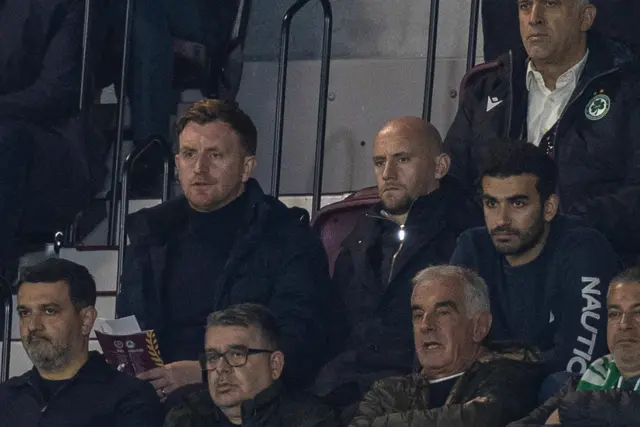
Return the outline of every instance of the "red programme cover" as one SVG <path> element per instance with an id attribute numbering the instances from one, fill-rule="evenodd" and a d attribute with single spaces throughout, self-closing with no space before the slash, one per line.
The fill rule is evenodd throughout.
<path id="1" fill-rule="evenodd" d="M 111 335 L 95 330 L 96 336 L 103 351 L 104 356 L 107 362 L 118 370 L 128 373 L 134 376 L 140 373 L 163 365 L 163 364 L 154 330 L 150 330 L 128 335 Z"/>

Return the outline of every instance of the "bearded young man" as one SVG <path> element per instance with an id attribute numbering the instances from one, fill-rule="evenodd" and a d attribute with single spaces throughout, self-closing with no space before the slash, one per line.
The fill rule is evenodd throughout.
<path id="1" fill-rule="evenodd" d="M 565 371 L 582 374 L 589 364 L 606 353 L 606 299 L 608 284 L 621 269 L 621 264 L 611 245 L 599 232 L 583 225 L 579 219 L 558 215 L 557 169 L 553 160 L 540 149 L 523 141 L 499 141 L 494 145 L 494 149 L 481 175 L 481 188 L 486 227 L 469 230 L 460 237 L 450 263 L 475 269 L 486 281 L 490 290 L 493 319 L 491 340 L 516 340 L 536 346 L 541 352 L 548 372 Z"/>
<path id="2" fill-rule="evenodd" d="M 17 295 L 17 310 L 20 321 L 20 335 L 27 354 L 35 368 L 20 376 L 12 378 L 0 387 L 0 426 L 33 427 L 39 426 L 58 427 L 84 426 L 99 427 L 158 427 L 162 423 L 161 407 L 152 387 L 144 382 L 117 371 L 108 365 L 101 354 L 88 351 L 89 338 L 97 313 L 95 308 L 96 296 L 95 281 L 85 267 L 63 259 L 50 259 L 23 272 Z"/>

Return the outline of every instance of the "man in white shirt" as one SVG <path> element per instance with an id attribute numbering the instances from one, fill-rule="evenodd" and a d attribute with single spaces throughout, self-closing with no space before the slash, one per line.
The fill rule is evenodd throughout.
<path id="1" fill-rule="evenodd" d="M 535 67 L 533 61 L 528 61 L 526 82 L 529 95 L 527 120 L 528 140 L 538 146 L 542 139 L 557 122 L 568 103 L 577 86 L 578 82 L 586 64 L 588 54 L 588 50 L 584 57 L 575 65 L 560 76 L 555 83 L 555 89 L 548 88 L 544 81 L 544 76 Z"/>
<path id="2" fill-rule="evenodd" d="M 478 172 L 494 144 L 504 144 L 506 139 L 523 139 L 539 146 L 557 162 L 559 169 L 559 185 L 560 211 L 582 217 L 586 223 L 600 230 L 627 261 L 633 261 L 639 253 L 640 227 L 640 152 L 640 94 L 640 64 L 630 49 L 623 45 L 603 38 L 590 30 L 596 18 L 596 7 L 588 0 L 517 0 L 524 51 L 512 51 L 472 73 L 465 80 L 460 108 L 445 141 L 445 148 L 452 158 L 450 174 L 457 177 L 470 188 L 474 187 Z"/>

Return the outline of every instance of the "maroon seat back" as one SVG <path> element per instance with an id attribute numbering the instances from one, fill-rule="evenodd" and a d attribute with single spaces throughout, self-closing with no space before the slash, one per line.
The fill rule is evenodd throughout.
<path id="1" fill-rule="evenodd" d="M 341 243 L 354 228 L 358 220 L 370 207 L 379 202 L 379 199 L 377 187 L 368 187 L 352 194 L 343 200 L 326 206 L 319 211 L 313 221 L 313 228 L 319 232 L 329 260 L 330 273 L 333 274 L 334 266 L 335 262 L 340 251 Z"/>

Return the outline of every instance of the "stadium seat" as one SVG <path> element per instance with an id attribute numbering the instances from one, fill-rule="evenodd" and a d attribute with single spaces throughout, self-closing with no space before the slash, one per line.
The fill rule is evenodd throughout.
<path id="1" fill-rule="evenodd" d="M 332 275 L 335 262 L 340 251 L 341 243 L 354 228 L 360 216 L 364 214 L 370 207 L 379 202 L 378 190 L 377 187 L 368 187 L 352 194 L 343 200 L 326 206 L 319 211 L 313 221 L 313 227 L 320 235 L 328 257 L 331 275 Z"/>

